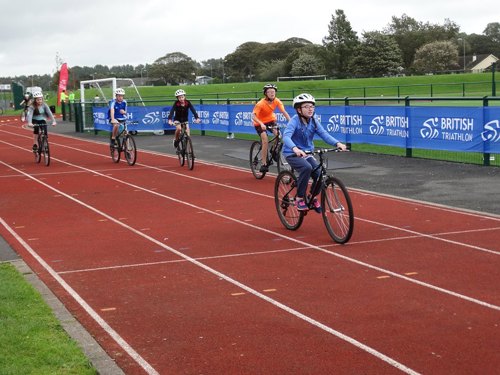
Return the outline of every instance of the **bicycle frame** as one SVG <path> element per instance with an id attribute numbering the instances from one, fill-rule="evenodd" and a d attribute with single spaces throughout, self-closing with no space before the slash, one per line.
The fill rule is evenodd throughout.
<path id="1" fill-rule="evenodd" d="M 335 151 L 336 153 L 339 149 L 322 149 L 317 152 L 319 156 L 319 162 L 317 167 L 312 170 L 311 175 L 313 175 L 317 170 L 321 171 L 318 177 L 312 184 L 310 190 L 310 195 L 305 197 L 306 203 L 309 207 L 312 203 L 312 199 L 319 194 L 323 187 L 327 178 L 329 177 L 326 167 L 326 161 L 323 155 L 328 152 Z"/>
<path id="2" fill-rule="evenodd" d="M 183 166 L 187 158 L 188 167 L 191 171 L 194 167 L 194 161 L 195 157 L 191 138 L 187 130 L 188 122 L 177 123 L 173 123 L 178 127 L 180 124 L 181 130 L 179 136 L 177 148 L 177 153 L 180 165 Z"/>
<path id="3" fill-rule="evenodd" d="M 128 130 L 128 126 L 126 120 L 119 125 L 123 125 L 123 129 L 117 134 L 116 141 L 115 145 L 110 146 L 110 150 L 112 159 L 117 164 L 120 160 L 122 150 L 123 151 L 127 162 L 130 166 L 134 165 L 136 161 L 137 157 L 137 151 L 134 139 Z"/>
<path id="4" fill-rule="evenodd" d="M 283 145 L 282 139 L 280 131 L 280 126 L 276 125 L 268 128 L 266 131 L 276 129 L 277 131 L 273 138 L 268 141 L 267 155 L 265 157 L 267 166 L 272 166 L 275 162 L 279 173 L 282 168 L 288 169 L 287 166 L 288 164 L 285 159 L 281 154 L 281 152 Z M 263 157 L 262 152 L 262 138 L 258 141 L 254 141 L 250 148 L 250 156 L 249 160 L 252 173 L 256 179 L 262 179 L 267 172 L 260 169 Z"/>
<path id="5" fill-rule="evenodd" d="M 319 171 L 319 176 L 312 184 L 309 191 L 309 194 L 304 197 L 307 207 L 314 210 L 322 215 L 324 223 L 331 238 L 336 242 L 342 244 L 348 242 L 352 235 L 354 224 L 354 216 L 352 204 L 348 191 L 342 181 L 333 175 L 329 175 L 326 166 L 326 159 L 323 154 L 332 151 L 341 151 L 335 148 L 333 149 L 323 149 L 313 152 L 307 152 L 308 155 L 318 154 L 320 159 L 318 165 L 313 169 L 312 173 Z M 297 230 L 301 225 L 307 210 L 298 210 L 296 203 L 297 185 L 297 178 L 293 172 L 286 170 L 278 174 L 275 184 L 275 204 L 279 219 L 286 228 L 290 230 Z M 322 204 L 319 207 L 314 205 L 314 199 L 321 193 L 320 199 Z"/>
<path id="6" fill-rule="evenodd" d="M 33 126 L 33 128 L 37 127 L 39 128 L 37 136 L 37 149 L 35 152 L 35 162 L 39 164 L 43 155 L 45 165 L 48 166 L 50 165 L 50 154 L 48 140 L 48 134 L 47 125 L 37 124 Z"/>

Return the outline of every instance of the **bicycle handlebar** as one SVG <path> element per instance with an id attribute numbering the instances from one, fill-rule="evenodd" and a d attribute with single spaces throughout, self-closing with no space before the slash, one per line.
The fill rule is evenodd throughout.
<path id="1" fill-rule="evenodd" d="M 313 155 L 318 154 L 316 155 L 324 154 L 329 152 L 346 152 L 351 150 L 346 149 L 345 151 L 338 147 L 334 147 L 336 148 L 323 148 L 317 149 L 313 151 L 302 151 L 307 155 Z M 291 155 L 294 157 L 299 157 L 295 154 Z"/>
<path id="2" fill-rule="evenodd" d="M 322 154 L 330 152 L 343 152 L 343 151 L 340 147 L 337 147 L 333 148 L 322 148 L 312 151 L 304 151 L 305 153 L 309 155 L 318 154 Z M 347 148 L 345 151 L 349 151 Z"/>

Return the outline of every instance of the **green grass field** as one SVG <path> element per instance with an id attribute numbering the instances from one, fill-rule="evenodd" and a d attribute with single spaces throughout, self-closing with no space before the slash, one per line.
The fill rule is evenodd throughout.
<path id="1" fill-rule="evenodd" d="M 97 373 L 74 340 L 67 335 L 49 307 L 45 303 L 40 295 L 10 263 L 2 263 L 0 267 L 0 349 L 0 374 L 6 375 L 29 374 L 90 374 Z"/>
<path id="2" fill-rule="evenodd" d="M 375 78 L 357 79 L 329 80 L 283 81 L 277 83 L 279 90 L 278 96 L 284 100 L 290 100 L 300 92 L 309 92 L 318 98 L 373 97 L 401 97 L 410 96 L 419 97 L 442 96 L 467 97 L 474 96 L 479 97 L 491 95 L 492 77 L 491 73 L 466 74 Z M 165 100 L 169 102 L 173 100 L 175 91 L 180 88 L 186 90 L 189 98 L 195 100 L 200 98 L 213 100 L 218 99 L 259 99 L 262 95 L 263 82 L 251 82 L 247 83 L 233 83 L 206 85 L 178 86 L 147 86 L 138 88 L 142 98 L 148 100 Z M 86 99 L 90 100 L 99 92 L 93 89 L 86 92 Z M 127 91 L 127 98 L 132 99 L 138 97 L 130 87 Z M 107 96 L 111 94 L 111 89 L 104 90 Z"/>

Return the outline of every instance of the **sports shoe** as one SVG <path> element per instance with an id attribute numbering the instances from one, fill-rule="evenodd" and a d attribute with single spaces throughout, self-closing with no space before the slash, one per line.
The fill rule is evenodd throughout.
<path id="1" fill-rule="evenodd" d="M 33 152 L 37 152 L 38 148 L 37 144 L 33 144 L 32 148 Z"/>
<path id="2" fill-rule="evenodd" d="M 267 165 L 261 165 L 260 170 L 261 174 L 262 173 L 268 172 L 269 168 Z"/>
<path id="3" fill-rule="evenodd" d="M 317 213 L 321 213 L 322 212 L 322 208 L 320 203 L 318 199 L 316 198 L 314 198 L 312 202 L 313 207 L 314 209 Z"/>
<path id="4" fill-rule="evenodd" d="M 296 199 L 296 204 L 297 210 L 302 211 L 307 211 L 308 209 L 308 208 L 304 200 L 302 199 L 298 199 L 297 201 Z"/>
<path id="5" fill-rule="evenodd" d="M 177 148 L 179 144 L 179 140 L 174 139 L 173 142 L 174 149 L 175 148 Z"/>

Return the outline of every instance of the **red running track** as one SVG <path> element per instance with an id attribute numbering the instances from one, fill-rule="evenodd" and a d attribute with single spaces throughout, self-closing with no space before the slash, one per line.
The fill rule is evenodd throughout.
<path id="1" fill-rule="evenodd" d="M 356 219 L 354 235 L 348 245 L 336 245 L 331 241 L 319 215 L 311 212 L 297 232 L 288 231 L 281 225 L 274 208 L 272 175 L 258 182 L 247 170 L 197 161 L 194 171 L 179 166 L 176 157 L 139 150 L 137 165 L 112 164 L 106 143 L 50 134 L 52 165 L 35 164 L 30 150 L 32 134 L 14 122 L 0 123 L 0 233 L 128 374 L 245 374 L 382 374 L 398 373 L 467 374 L 496 374 L 500 368 L 500 218 L 351 189 Z"/>

